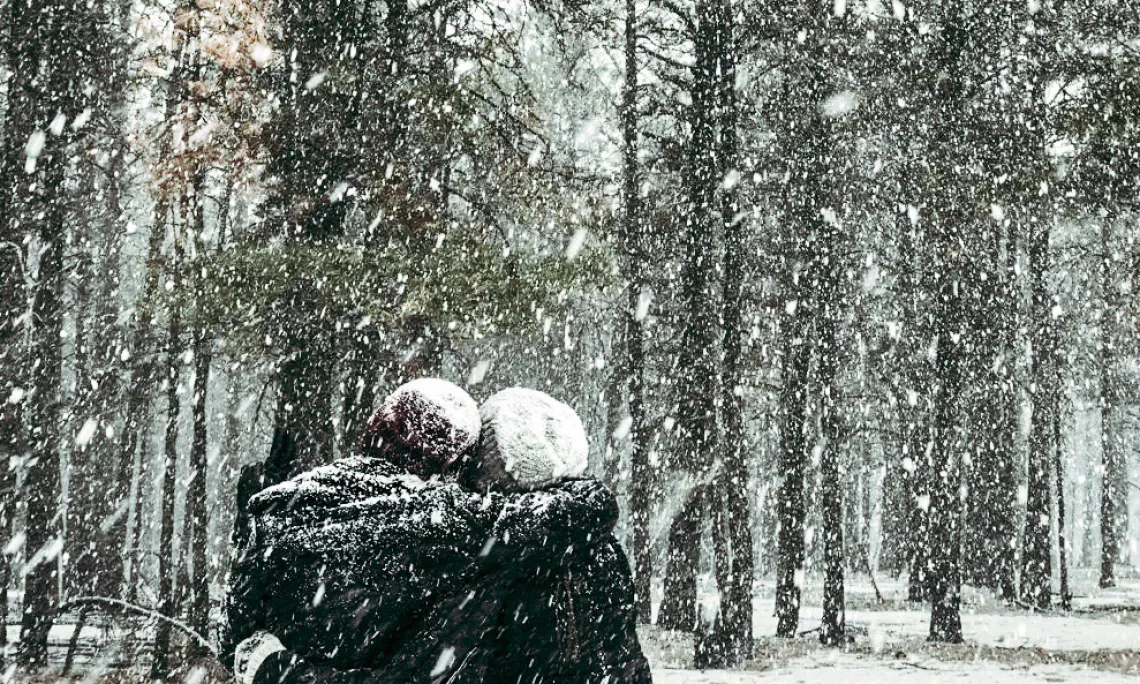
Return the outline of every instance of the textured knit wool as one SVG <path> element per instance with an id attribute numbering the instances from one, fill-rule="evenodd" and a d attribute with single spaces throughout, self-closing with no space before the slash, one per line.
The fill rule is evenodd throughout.
<path id="1" fill-rule="evenodd" d="M 581 476 L 588 464 L 588 443 L 586 433 L 580 419 L 572 408 L 542 392 L 524 388 L 510 388 L 494 394 L 480 408 L 482 439 L 472 468 L 476 471 L 471 480 L 479 489 L 521 490 L 535 489 L 569 478 Z"/>

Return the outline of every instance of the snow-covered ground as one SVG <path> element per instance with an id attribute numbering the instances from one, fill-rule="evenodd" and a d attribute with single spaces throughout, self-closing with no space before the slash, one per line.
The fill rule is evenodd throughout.
<path id="1" fill-rule="evenodd" d="M 692 640 L 684 635 L 647 629 L 641 636 L 659 684 L 877 684 L 943 682 L 984 682 L 988 684 L 1012 684 L 1024 682 L 1140 682 L 1140 578 L 1126 576 L 1115 589 L 1097 589 L 1092 574 L 1077 572 L 1073 580 L 1074 610 L 1069 613 L 1053 611 L 1035 613 L 1005 606 L 987 593 L 966 588 L 962 615 L 965 644 L 958 646 L 933 645 L 924 641 L 929 629 L 928 609 L 904 602 L 906 582 L 878 579 L 883 602 L 879 604 L 867 579 L 856 578 L 848 583 L 847 625 L 854 641 L 846 650 L 826 649 L 818 645 L 814 631 L 792 641 L 775 639 L 774 586 L 769 582 L 758 582 L 754 607 L 754 632 L 758 642 L 756 659 L 738 670 L 698 672 L 690 669 Z M 815 629 L 821 617 L 819 588 L 809 578 L 800 619 L 801 632 Z"/>
<path id="2" fill-rule="evenodd" d="M 1123 578 L 1114 589 L 1097 589 L 1091 574 L 1075 572 L 1073 612 L 1052 611 L 1037 613 L 1007 607 L 985 592 L 965 588 L 962 611 L 963 633 L 967 641 L 981 645 L 1007 648 L 1030 647 L 1061 651 L 1140 650 L 1140 578 Z M 856 579 L 848 588 L 847 624 L 856 637 L 868 641 L 873 648 L 887 648 L 895 641 L 925 638 L 929 628 L 929 613 L 925 606 L 914 606 L 905 602 L 905 583 L 894 581 L 878 583 L 885 602 L 878 604 L 873 600 L 873 591 L 867 581 Z M 754 632 L 758 636 L 775 634 L 774 587 L 769 583 L 760 583 L 754 603 Z M 805 593 L 800 623 L 802 631 L 818 626 L 822 616 L 821 603 L 815 587 L 809 586 Z"/>
<path id="3" fill-rule="evenodd" d="M 1119 650 L 1140 650 L 1140 622 L 1136 621 L 1137 614 L 1121 613 L 1083 617 L 1046 614 L 977 614 L 963 613 L 963 634 L 968 641 L 989 646 L 1012 647 L 1035 647 L 1048 650 L 1071 651 Z M 857 637 L 864 635 L 873 648 L 888 648 L 892 643 L 908 638 L 924 638 L 929 632 L 929 613 L 917 610 L 901 610 L 881 611 L 856 610 L 847 612 L 848 625 Z M 774 634 L 776 625 L 770 606 L 759 606 L 754 624 L 757 634 Z M 801 610 L 801 621 L 806 626 L 819 625 L 822 611 L 814 606 Z"/>
<path id="4" fill-rule="evenodd" d="M 1066 665 L 1014 666 L 984 661 L 972 662 L 944 662 L 910 658 L 899 660 L 882 660 L 841 652 L 821 652 L 793 659 L 781 666 L 765 670 L 696 672 L 691 670 L 655 669 L 655 684 L 752 684 L 760 682 L 767 684 L 927 684 L 933 682 L 951 682 L 995 684 L 1018 684 L 1030 682 L 1065 682 L 1075 684 L 1106 684 L 1110 682 L 1136 682 L 1138 676 Z"/>
<path id="5" fill-rule="evenodd" d="M 754 606 L 755 658 L 738 670 L 701 672 L 691 669 L 692 636 L 647 628 L 640 634 L 658 684 L 922 684 L 933 682 L 981 682 L 985 684 L 1016 684 L 1032 682 L 1062 682 L 1078 684 L 1140 683 L 1140 575 L 1124 573 L 1118 587 L 1106 590 L 1096 588 L 1093 574 L 1077 572 L 1074 578 L 1074 611 L 1035 613 L 1003 605 L 986 591 L 964 590 L 963 629 L 966 644 L 951 646 L 926 643 L 929 615 L 925 607 L 905 603 L 905 581 L 878 579 L 883 600 L 880 604 L 868 580 L 857 577 L 848 581 L 847 625 L 854 642 L 844 650 L 821 648 L 813 631 L 820 623 L 820 589 L 810 576 L 805 592 L 799 630 L 807 633 L 794 640 L 775 639 L 774 588 L 771 582 L 757 582 Z M 52 628 L 51 641 L 65 644 L 74 626 L 64 623 Z M 99 629 L 88 625 L 83 637 L 98 640 Z M 8 636 L 15 639 L 18 629 L 11 625 Z M 37 678 L 35 684 L 53 680 Z M 705 602 L 715 600 L 706 593 Z"/>

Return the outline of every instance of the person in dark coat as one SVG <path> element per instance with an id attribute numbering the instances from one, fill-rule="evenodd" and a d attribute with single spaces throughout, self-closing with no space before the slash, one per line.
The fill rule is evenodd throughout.
<path id="1" fill-rule="evenodd" d="M 359 630 L 333 650 L 356 654 L 353 659 L 299 657 L 305 650 L 294 636 L 284 637 L 291 649 L 277 646 L 253 682 L 279 681 L 330 684 L 375 684 L 385 682 L 488 682 L 496 684 L 580 683 L 585 684 L 648 684 L 652 677 L 636 636 L 636 612 L 628 561 L 612 534 L 617 505 L 598 499 L 594 508 L 566 506 L 568 502 L 552 497 L 557 491 L 571 491 L 580 503 L 597 497 L 596 482 L 572 479 L 585 470 L 587 448 L 583 426 L 571 409 L 542 393 L 513 388 L 490 398 L 481 411 L 483 437 L 477 457 L 459 458 L 460 480 L 475 497 L 543 496 L 518 508 L 537 518 L 522 517 L 498 535 L 516 550 L 497 554 L 492 549 L 482 561 L 484 572 L 452 574 L 447 563 L 435 566 L 432 571 L 462 579 L 451 593 L 437 591 L 434 604 L 411 625 L 387 636 L 388 652 L 377 652 L 369 629 Z M 344 502 L 368 496 L 371 492 L 335 489 Z M 325 598 L 336 591 L 346 603 L 361 599 L 340 589 L 326 589 Z M 310 484 L 300 487 L 313 493 L 321 488 Z M 318 624 L 300 631 L 311 634 Z"/>
<path id="2" fill-rule="evenodd" d="M 511 587 L 495 630 L 486 637 L 494 666 L 484 680 L 488 684 L 650 684 L 653 678 L 636 634 L 637 614 L 630 564 L 611 527 L 585 544 L 568 549 L 557 562 L 532 565 Z M 514 387 L 490 397 L 480 409 L 482 432 L 478 454 L 468 465 L 460 480 L 479 491 L 530 491 L 584 472 L 587 460 L 586 434 L 573 410 L 541 392 Z"/>
<path id="3" fill-rule="evenodd" d="M 601 484 L 587 480 L 567 481 L 536 492 L 475 492 L 438 476 L 468 456 L 477 439 L 479 420 L 472 400 L 456 386 L 434 380 L 413 382 L 389 396 L 369 426 L 361 455 L 311 471 L 260 492 L 250 500 L 246 548 L 235 563 L 229 612 L 231 643 L 235 644 L 235 673 L 242 682 L 327 681 L 355 677 L 377 682 L 482 681 L 489 662 L 482 644 L 502 610 L 506 587 L 523 568 L 548 564 L 569 548 L 582 547 L 612 528 L 617 516 L 616 500 Z"/>

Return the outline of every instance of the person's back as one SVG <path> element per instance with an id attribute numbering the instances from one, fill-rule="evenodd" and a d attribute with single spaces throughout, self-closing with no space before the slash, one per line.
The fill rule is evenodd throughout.
<path id="1" fill-rule="evenodd" d="M 560 563 L 537 570 L 516 584 L 508 596 L 496 634 L 495 666 L 485 684 L 650 684 L 652 677 L 636 633 L 637 615 L 632 578 L 627 557 L 615 537 L 609 533 L 594 545 L 568 554 Z"/>
<path id="2" fill-rule="evenodd" d="M 511 586 L 494 633 L 484 640 L 493 653 L 485 682 L 489 684 L 648 684 L 653 680 L 636 633 L 637 615 L 630 563 L 611 530 L 586 544 L 562 550 L 563 555 L 530 570 Z M 465 478 L 475 488 L 510 490 L 538 486 L 584 471 L 587 447 L 584 429 L 573 410 L 541 392 L 515 388 L 495 394 L 480 409 L 482 432 L 479 451 Z"/>
<path id="3" fill-rule="evenodd" d="M 377 657 L 413 611 L 430 602 L 447 572 L 469 564 L 470 549 L 482 546 L 499 512 L 462 490 L 430 478 L 476 443 L 480 426 L 477 405 L 463 389 L 441 380 L 421 379 L 405 384 L 392 393 L 375 412 L 360 446 L 362 455 L 317 468 L 251 495 L 245 491 L 247 513 L 234 531 L 239 553 L 235 561 L 229 609 L 230 641 L 234 646 L 257 630 L 270 630 L 299 653 L 353 667 Z M 408 566 L 440 565 L 439 572 L 408 577 Z M 421 514 L 437 512 L 422 524 L 410 525 L 410 521 Z"/>

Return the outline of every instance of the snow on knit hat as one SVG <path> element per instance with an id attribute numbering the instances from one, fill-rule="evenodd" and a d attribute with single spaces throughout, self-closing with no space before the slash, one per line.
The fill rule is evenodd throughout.
<path id="1" fill-rule="evenodd" d="M 404 384 L 391 393 L 376 410 L 365 431 L 362 442 L 362 453 L 392 460 L 421 475 L 437 474 L 474 447 L 480 435 L 480 419 L 477 404 L 467 392 L 453 383 L 437 378 L 421 378 Z"/>
<path id="2" fill-rule="evenodd" d="M 496 393 L 483 404 L 479 411 L 482 422 L 482 438 L 474 465 L 474 484 L 481 488 L 530 490 L 583 474 L 588 464 L 588 441 L 582 422 L 571 407 L 540 391 L 522 388 L 509 388 Z"/>

